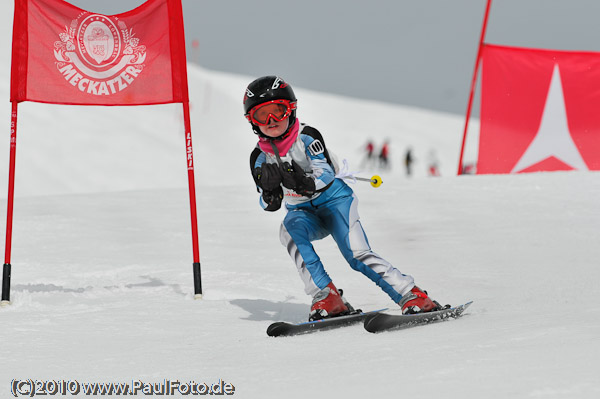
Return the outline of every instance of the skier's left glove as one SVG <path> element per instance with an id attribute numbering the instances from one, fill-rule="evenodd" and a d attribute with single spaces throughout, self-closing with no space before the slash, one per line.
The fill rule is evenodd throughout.
<path id="1" fill-rule="evenodd" d="M 280 166 L 281 178 L 283 186 L 296 192 L 301 195 L 308 197 L 312 196 L 315 192 L 315 183 L 313 179 L 305 174 L 302 168 L 293 159 L 291 164 L 288 162 L 283 162 Z"/>

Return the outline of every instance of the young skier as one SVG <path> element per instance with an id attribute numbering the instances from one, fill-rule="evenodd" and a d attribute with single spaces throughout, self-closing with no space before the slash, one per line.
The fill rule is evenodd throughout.
<path id="1" fill-rule="evenodd" d="M 372 280 L 398 304 L 404 313 L 427 312 L 439 309 L 440 305 L 414 284 L 413 277 L 403 274 L 384 259 L 372 251 L 360 222 L 357 210 L 358 199 L 351 188 L 341 179 L 335 177 L 334 163 L 320 132 L 314 128 L 300 123 L 296 116 L 297 101 L 291 86 L 278 76 L 265 76 L 255 80 L 248 85 L 243 101 L 245 116 L 260 139 L 250 158 L 250 169 L 260 195 L 260 204 L 265 211 L 277 211 L 284 200 L 287 213 L 280 227 L 280 239 L 295 263 L 305 286 L 305 292 L 313 297 L 309 320 L 314 320 L 346 314 L 353 310 L 337 290 L 310 242 L 331 235 L 350 266 Z"/>

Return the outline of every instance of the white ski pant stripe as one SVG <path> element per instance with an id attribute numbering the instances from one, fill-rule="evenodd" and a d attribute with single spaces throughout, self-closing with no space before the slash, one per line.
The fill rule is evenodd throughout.
<path id="1" fill-rule="evenodd" d="M 305 286 L 305 293 L 313 298 L 321 289 L 315 284 L 311 275 L 307 268 L 301 255 L 296 245 L 284 225 L 283 222 L 280 227 L 280 241 L 286 248 L 291 258 L 293 259 L 299 274 Z"/>
<path id="2" fill-rule="evenodd" d="M 359 219 L 357 208 L 358 198 L 353 194 L 341 197 L 324 206 L 313 208 L 296 209 L 290 212 L 282 224 L 280 231 L 280 239 L 295 263 L 299 273 L 305 285 L 305 292 L 309 295 L 313 296 L 323 287 L 319 287 L 330 280 L 310 242 L 328 235 L 332 235 L 344 257 L 353 269 L 359 271 L 367 276 L 379 286 L 396 302 L 415 285 L 412 276 L 403 274 L 388 262 L 372 251 Z M 298 239 L 298 245 L 302 242 L 303 254 L 310 258 L 310 271 L 292 235 Z M 337 220 L 332 226 L 328 226 L 326 220 Z M 286 223 L 294 230 L 292 234 L 287 230 Z"/>
<path id="3" fill-rule="evenodd" d="M 364 265 L 373 272 L 375 272 L 385 283 L 389 284 L 400 297 L 409 291 L 414 285 L 414 279 L 410 275 L 405 275 L 376 253 L 372 251 L 361 223 L 358 212 L 358 199 L 354 193 L 349 215 L 349 231 L 348 235 L 351 253 L 351 259 L 346 258 L 353 268 L 362 272 L 368 276 L 381 286 L 381 283 L 375 280 L 365 272 L 361 266 L 354 267 L 353 263 L 357 261 Z"/>

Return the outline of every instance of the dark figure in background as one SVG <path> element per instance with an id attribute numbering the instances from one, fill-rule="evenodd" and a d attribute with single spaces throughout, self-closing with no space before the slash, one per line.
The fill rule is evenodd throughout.
<path id="1" fill-rule="evenodd" d="M 412 149 L 410 148 L 407 149 L 405 156 L 405 162 L 406 172 L 407 176 L 411 176 L 412 172 L 412 165 L 414 161 L 412 154 Z"/>
<path id="2" fill-rule="evenodd" d="M 386 140 L 383 145 L 380 152 L 379 156 L 380 166 L 383 170 L 385 170 L 389 168 L 389 141 Z"/>
<path id="3" fill-rule="evenodd" d="M 372 140 L 369 140 L 364 148 L 365 148 L 365 157 L 362 162 L 361 165 L 362 168 L 368 167 L 368 168 L 372 167 L 374 159 L 374 148 L 375 150 L 374 144 Z"/>

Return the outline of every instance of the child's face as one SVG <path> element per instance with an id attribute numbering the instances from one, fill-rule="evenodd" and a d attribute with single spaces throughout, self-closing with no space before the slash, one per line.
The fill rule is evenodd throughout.
<path id="1" fill-rule="evenodd" d="M 280 136 L 287 130 L 289 122 L 289 117 L 281 121 L 276 121 L 272 117 L 269 124 L 264 126 L 259 126 L 262 133 L 268 137 L 275 138 Z"/>

